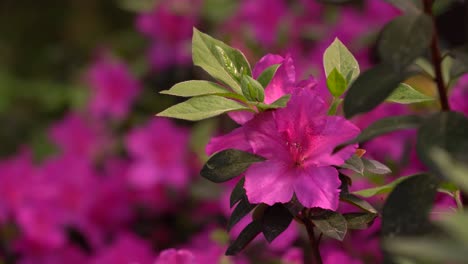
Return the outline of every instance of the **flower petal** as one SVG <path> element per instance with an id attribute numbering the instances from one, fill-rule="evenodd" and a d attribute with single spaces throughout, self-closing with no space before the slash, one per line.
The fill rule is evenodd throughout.
<path id="1" fill-rule="evenodd" d="M 281 65 L 268 85 L 265 89 L 265 98 L 264 102 L 269 104 L 275 101 L 281 97 L 287 94 L 292 94 L 295 84 L 295 68 L 291 57 L 287 56 Z"/>
<path id="2" fill-rule="evenodd" d="M 211 138 L 211 139 L 206 147 L 205 152 L 206 150 L 207 155 L 211 155 L 216 152 L 227 149 L 235 149 L 247 151 L 252 150 L 245 136 L 243 127 L 240 127 L 227 134 L 222 136 Z"/>
<path id="3" fill-rule="evenodd" d="M 265 203 L 272 206 L 275 203 L 285 203 L 290 201 L 293 195 L 293 191 L 294 175 L 288 173 L 288 169 L 284 163 L 272 161 L 265 161 L 265 162 L 253 164 L 246 172 L 245 181 L 244 185 L 248 199 L 250 203 Z"/>
<path id="4" fill-rule="evenodd" d="M 254 78 L 257 79 L 263 71 L 264 71 L 269 67 L 275 64 L 281 64 L 284 60 L 283 56 L 272 54 L 267 54 L 260 59 L 255 66 L 252 73 Z"/>
<path id="5" fill-rule="evenodd" d="M 319 167 L 311 168 L 300 171 L 296 177 L 294 184 L 294 191 L 299 202 L 306 207 L 310 208 L 313 207 L 318 207 L 326 209 L 335 210 L 338 208 L 339 196 L 339 187 L 341 183 L 338 176 L 338 171 L 334 168 L 330 166 L 325 167 Z"/>

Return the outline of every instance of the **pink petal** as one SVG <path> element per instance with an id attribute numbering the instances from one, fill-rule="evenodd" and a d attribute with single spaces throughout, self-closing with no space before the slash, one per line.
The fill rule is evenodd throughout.
<path id="1" fill-rule="evenodd" d="M 269 161 L 253 164 L 246 172 L 245 181 L 245 185 L 244 185 L 248 199 L 250 203 L 265 203 L 269 205 L 272 205 L 276 203 L 285 203 L 290 201 L 293 195 L 293 190 L 294 176 L 289 173 L 285 164 L 280 162 Z"/>
<path id="2" fill-rule="evenodd" d="M 295 83 L 295 70 L 293 62 L 291 57 L 287 56 L 280 67 L 278 69 L 275 75 L 269 84 L 265 89 L 265 98 L 264 102 L 269 104 L 275 101 L 281 97 L 287 94 L 291 94 L 293 91 Z"/>
<path id="3" fill-rule="evenodd" d="M 275 64 L 281 64 L 284 60 L 285 59 L 281 56 L 273 54 L 267 54 L 258 61 L 254 68 L 252 73 L 254 78 L 258 78 L 263 71 L 269 67 Z"/>
<path id="4" fill-rule="evenodd" d="M 244 133 L 244 128 L 240 127 L 225 135 L 217 137 L 212 138 L 206 147 L 206 152 L 209 156 L 216 152 L 227 149 L 236 149 L 240 150 L 249 151 L 251 148 Z"/>
<path id="5" fill-rule="evenodd" d="M 231 119 L 237 123 L 237 124 L 242 125 L 250 120 L 254 117 L 254 113 L 247 111 L 232 111 L 234 112 L 229 112 L 228 115 Z"/>
<path id="6" fill-rule="evenodd" d="M 294 183 L 294 191 L 300 203 L 306 207 L 310 208 L 313 207 L 318 207 L 326 209 L 335 210 L 338 208 L 339 196 L 339 187 L 341 183 L 338 176 L 338 171 L 332 167 L 316 167 L 314 168 L 309 168 L 299 172 Z"/>

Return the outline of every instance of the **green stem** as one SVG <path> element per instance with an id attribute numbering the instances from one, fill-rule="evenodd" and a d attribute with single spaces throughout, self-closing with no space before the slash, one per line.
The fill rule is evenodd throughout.
<path id="1" fill-rule="evenodd" d="M 432 63 L 434 67 L 435 73 L 435 79 L 437 86 L 442 111 L 450 111 L 450 108 L 447 95 L 447 90 L 445 86 L 445 83 L 443 79 L 442 68 L 441 63 L 442 65 L 442 58 L 439 45 L 438 37 L 438 33 L 435 21 L 435 17 L 433 13 L 432 8 L 433 0 L 424 0 L 424 12 L 431 18 L 433 26 L 433 34 L 431 44 L 430 46 L 431 52 Z"/>
<path id="2" fill-rule="evenodd" d="M 463 210 L 463 205 L 462 198 L 460 190 L 458 190 L 453 193 L 453 196 L 457 205 L 458 210 L 461 212 L 463 212 L 464 208 Z"/>

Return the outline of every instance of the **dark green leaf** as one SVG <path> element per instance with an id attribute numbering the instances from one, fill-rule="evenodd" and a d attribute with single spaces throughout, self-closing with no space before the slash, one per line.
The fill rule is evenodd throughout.
<path id="1" fill-rule="evenodd" d="M 336 68 L 334 68 L 330 73 L 327 78 L 327 86 L 329 90 L 334 97 L 338 97 L 342 95 L 345 91 L 347 87 L 347 83 L 343 76 L 338 72 Z"/>
<path id="2" fill-rule="evenodd" d="M 201 176 L 211 181 L 218 183 L 227 181 L 239 175 L 245 171 L 251 164 L 258 162 L 264 161 L 265 159 L 261 157 L 248 152 L 243 151 L 234 149 L 228 149 L 217 153 L 210 158 L 203 167 L 201 171 Z"/>
<path id="3" fill-rule="evenodd" d="M 353 194 L 349 193 L 343 193 L 343 191 L 340 195 L 340 200 L 356 206 L 364 210 L 373 214 L 377 214 L 377 210 L 370 204 L 366 201 L 360 198 Z"/>
<path id="4" fill-rule="evenodd" d="M 421 13 L 423 8 L 420 0 L 385 0 L 398 8 L 403 11 L 407 13 L 412 13 L 414 14 Z"/>
<path id="5" fill-rule="evenodd" d="M 164 90 L 159 93 L 166 94 L 184 97 L 189 97 L 205 95 L 210 95 L 214 94 L 217 95 L 226 93 L 230 93 L 230 91 L 219 85 L 215 83 L 207 81 L 199 80 L 194 80 L 188 81 L 178 83 L 172 87 L 168 90 Z"/>
<path id="6" fill-rule="evenodd" d="M 390 168 L 389 168 L 385 165 L 379 162 L 379 161 L 362 158 L 362 161 L 364 165 L 366 171 L 376 174 L 380 175 L 385 174 L 389 174 L 392 172 Z"/>
<path id="7" fill-rule="evenodd" d="M 265 88 L 266 88 L 274 76 L 276 72 L 280 65 L 279 64 L 275 64 L 275 65 L 270 66 L 263 71 L 257 79 L 258 82 Z"/>
<path id="8" fill-rule="evenodd" d="M 437 192 L 438 180 L 434 177 L 428 174 L 422 174 L 411 177 L 408 177 L 395 187 L 389 196 L 383 208 L 383 214 L 382 233 L 384 237 L 395 236 L 403 236 L 420 235 L 428 232 L 431 227 L 429 223 L 428 216 L 433 204 Z"/>
<path id="9" fill-rule="evenodd" d="M 244 198 L 246 193 L 245 192 L 244 186 L 245 178 L 242 178 L 236 185 L 233 190 L 230 196 L 230 206 L 231 208 L 238 202 L 243 198 Z"/>
<path id="10" fill-rule="evenodd" d="M 356 79 L 349 89 L 344 100 L 344 111 L 347 118 L 349 118 L 359 113 L 370 111 L 386 99 L 398 86 L 405 78 L 404 74 L 395 73 L 391 66 L 383 64 L 380 64 L 366 71 Z"/>
<path id="11" fill-rule="evenodd" d="M 392 93 L 387 99 L 386 97 L 386 101 L 391 102 L 402 104 L 408 104 L 432 101 L 435 99 L 422 93 L 416 90 L 407 84 L 403 83 L 400 83 L 400 84 Z"/>
<path id="12" fill-rule="evenodd" d="M 262 222 L 262 231 L 266 240 L 271 243 L 273 240 L 289 227 L 290 224 L 293 219 L 293 217 L 285 206 L 281 204 L 275 204 L 275 205 L 268 207 L 265 211 L 263 215 Z"/>
<path id="13" fill-rule="evenodd" d="M 259 103 L 258 106 L 259 108 L 264 110 L 273 109 L 283 108 L 286 107 L 288 102 L 291 97 L 292 96 L 288 94 L 281 97 L 272 103 L 268 105 L 269 104 Z"/>
<path id="14" fill-rule="evenodd" d="M 417 175 L 413 175 L 411 176 L 401 177 L 387 184 L 373 188 L 365 189 L 353 192 L 355 194 L 364 197 L 368 198 L 379 194 L 385 194 L 389 193 L 401 182 L 411 177 L 413 177 Z"/>
<path id="15" fill-rule="evenodd" d="M 334 41 L 324 52 L 323 59 L 324 67 L 327 79 L 335 68 L 346 81 L 346 84 L 350 84 L 358 77 L 360 72 L 359 65 L 357 61 L 351 53 L 341 41 L 336 37 Z"/>
<path id="16" fill-rule="evenodd" d="M 377 214 L 373 213 L 345 213 L 343 215 L 347 222 L 347 225 L 348 229 L 367 229 L 374 221 L 377 216 Z"/>
<path id="17" fill-rule="evenodd" d="M 257 81 L 251 77 L 246 75 L 242 75 L 241 84 L 242 92 L 245 97 L 250 101 L 263 102 L 264 98 L 264 89 L 262 85 Z"/>
<path id="18" fill-rule="evenodd" d="M 451 193 L 455 191 L 459 188 L 464 192 L 468 194 L 468 166 L 459 162 L 454 161 L 448 154 L 448 153 L 440 149 L 434 149 L 430 152 L 434 164 L 443 175 L 447 179 L 456 184 L 456 185 L 449 183 L 444 183 L 441 187 Z"/>
<path id="19" fill-rule="evenodd" d="M 215 39 L 208 35 L 201 32 L 194 28 L 193 32 L 192 47 L 192 56 L 194 64 L 201 67 L 216 79 L 226 84 L 236 92 L 241 94 L 240 79 L 242 74 L 251 76 L 251 71 L 250 66 L 244 55 L 238 50 L 231 47 L 220 41 Z"/>
<path id="20" fill-rule="evenodd" d="M 294 217 L 298 215 L 304 208 L 304 207 L 297 199 L 296 195 L 294 193 L 293 197 L 290 202 L 289 202 L 285 204 L 284 205 Z"/>
<path id="21" fill-rule="evenodd" d="M 244 197 L 237 205 L 235 209 L 233 211 L 228 221 L 227 229 L 228 231 L 235 225 L 243 218 L 253 210 L 256 206 L 257 205 L 251 204 L 249 203 L 246 197 Z"/>
<path id="22" fill-rule="evenodd" d="M 311 213 L 310 219 L 318 230 L 319 230 L 326 236 L 342 241 L 346 235 L 347 229 L 347 223 L 345 218 L 340 214 L 334 211 L 317 208 L 313 208 Z"/>
<path id="23" fill-rule="evenodd" d="M 256 236 L 262 232 L 262 225 L 260 221 L 252 221 L 248 226 L 244 228 L 235 241 L 230 245 L 225 254 L 229 256 L 231 256 L 235 255 L 244 249 Z"/>
<path id="24" fill-rule="evenodd" d="M 192 121 L 196 121 L 212 117 L 228 112 L 232 111 L 245 110 L 251 110 L 243 105 L 233 100 L 227 99 L 223 97 L 215 95 L 204 95 L 206 96 L 194 97 L 186 101 L 173 106 L 157 114 L 157 116 L 166 117 L 176 118 L 181 119 Z"/>
<path id="25" fill-rule="evenodd" d="M 458 48 L 451 51 L 451 55 L 453 56 L 453 60 L 450 72 L 451 79 L 455 79 L 468 72 L 468 45 L 464 45 L 464 46 Z"/>
<path id="26" fill-rule="evenodd" d="M 386 62 L 392 64 L 397 71 L 400 72 L 422 54 L 426 51 L 430 44 L 432 39 L 433 26 L 431 18 L 425 14 L 421 13 L 419 14 L 409 14 L 398 17 L 386 25 L 382 31 L 378 45 L 378 50 L 381 58 Z"/>
<path id="27" fill-rule="evenodd" d="M 337 151 L 348 145 L 357 143 L 361 143 L 372 139 L 378 136 L 395 131 L 407 129 L 416 128 L 421 124 L 423 120 L 421 117 L 414 115 L 408 115 L 404 116 L 394 116 L 380 119 L 373 123 L 363 130 L 356 138 L 346 142 L 337 147 L 334 151 Z"/>
<path id="28" fill-rule="evenodd" d="M 435 148 L 441 149 L 447 152 L 455 161 L 464 163 L 468 162 L 468 157 L 467 153 L 468 145 L 468 119 L 459 113 L 453 112 L 445 112 L 441 113 L 438 113 L 427 119 L 419 129 L 416 147 L 417 149 L 418 155 L 422 162 L 439 175 L 445 174 L 435 165 L 430 156 L 431 151 Z"/>
<path id="29" fill-rule="evenodd" d="M 362 175 L 364 172 L 364 166 L 363 162 L 360 157 L 355 154 L 352 157 L 347 160 L 344 164 L 340 166 L 340 168 L 349 169 Z"/>

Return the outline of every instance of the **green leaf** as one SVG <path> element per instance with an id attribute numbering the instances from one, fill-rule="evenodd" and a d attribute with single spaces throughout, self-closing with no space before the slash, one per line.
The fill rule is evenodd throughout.
<path id="1" fill-rule="evenodd" d="M 200 161 L 205 162 L 208 158 L 208 157 L 205 151 L 206 146 L 211 138 L 213 137 L 216 132 L 218 125 L 217 120 L 213 119 L 207 119 L 209 120 L 204 120 L 196 123 L 192 128 L 190 134 L 189 146 L 192 151 L 197 154 Z"/>
<path id="2" fill-rule="evenodd" d="M 342 95 L 345 91 L 347 87 L 347 83 L 343 76 L 338 72 L 336 68 L 334 68 L 330 73 L 327 78 L 327 86 L 329 90 L 334 97 L 338 97 Z"/>
<path id="3" fill-rule="evenodd" d="M 395 69 L 400 72 L 422 54 L 424 53 L 431 43 L 433 31 L 433 26 L 431 18 L 425 14 L 421 13 L 419 14 L 408 14 L 398 17 L 387 24 L 382 31 L 378 45 L 378 52 L 383 61 L 387 62 L 393 65 Z"/>
<path id="4" fill-rule="evenodd" d="M 262 85 L 257 81 L 251 77 L 246 75 L 242 75 L 241 84 L 242 92 L 245 97 L 247 100 L 257 102 L 263 102 L 264 98 L 264 89 Z"/>
<path id="5" fill-rule="evenodd" d="M 238 202 L 244 198 L 246 194 L 244 187 L 245 178 L 242 178 L 236 185 L 233 190 L 230 196 L 230 206 L 231 208 Z"/>
<path id="6" fill-rule="evenodd" d="M 216 116 L 227 112 L 241 110 L 251 110 L 238 102 L 219 96 L 215 95 L 205 95 L 207 96 L 193 97 L 186 101 L 173 106 L 157 114 L 157 116 L 166 117 L 176 118 L 181 119 L 192 121 L 196 121 Z"/>
<path id="7" fill-rule="evenodd" d="M 252 221 L 248 226 L 244 228 L 234 242 L 230 245 L 225 254 L 229 256 L 231 256 L 235 255 L 244 249 L 256 236 L 262 232 L 262 225 L 260 221 Z"/>
<path id="8" fill-rule="evenodd" d="M 382 234 L 384 238 L 396 236 L 408 236 L 425 234 L 432 230 L 432 226 L 428 220 L 428 216 L 433 204 L 437 192 L 438 180 L 434 177 L 428 174 L 421 174 L 411 177 L 407 177 L 396 186 L 387 199 L 383 208 Z"/>
<path id="9" fill-rule="evenodd" d="M 351 84 L 359 75 L 360 71 L 358 62 L 351 53 L 341 41 L 336 37 L 332 44 L 326 49 L 324 53 L 323 58 L 324 67 L 327 78 L 332 72 L 335 68 L 345 79 L 347 84 Z"/>
<path id="10" fill-rule="evenodd" d="M 366 229 L 371 226 L 377 216 L 377 214 L 373 213 L 347 213 L 343 214 L 343 216 L 346 220 L 348 229 L 357 229 L 361 230 Z"/>
<path id="11" fill-rule="evenodd" d="M 344 100 L 344 111 L 347 118 L 349 118 L 359 113 L 367 112 L 373 109 L 386 99 L 398 86 L 400 82 L 406 78 L 403 74 L 395 73 L 391 66 L 383 64 L 380 64 L 366 71 L 358 77 L 349 89 Z"/>
<path id="12" fill-rule="evenodd" d="M 257 206 L 248 202 L 247 197 L 244 196 L 237 205 L 235 209 L 233 211 L 228 221 L 227 229 L 228 231 L 250 212 Z"/>
<path id="13" fill-rule="evenodd" d="M 281 97 L 272 103 L 271 104 L 267 104 L 261 103 L 257 104 L 258 107 L 263 110 L 275 109 L 282 108 L 286 107 L 288 102 L 291 97 L 292 96 L 288 94 Z"/>
<path id="14" fill-rule="evenodd" d="M 453 237 L 457 239 L 457 240 L 465 245 L 468 245 L 468 225 L 467 227 L 468 219 L 468 214 L 465 212 L 462 212 L 453 214 L 444 217 L 437 222 L 437 224 L 447 231 Z"/>
<path id="15" fill-rule="evenodd" d="M 357 137 L 342 144 L 338 146 L 335 150 L 335 152 L 350 144 L 361 143 L 367 141 L 384 134 L 400 130 L 416 128 L 421 124 L 423 120 L 421 117 L 414 115 L 407 115 L 405 116 L 394 116 L 380 119 L 373 123 L 363 130 L 361 132 Z"/>
<path id="16" fill-rule="evenodd" d="M 364 166 L 363 162 L 360 157 L 355 154 L 352 157 L 347 160 L 346 161 L 343 165 L 340 166 L 340 168 L 349 169 L 362 175 L 364 172 Z"/>
<path id="17" fill-rule="evenodd" d="M 386 100 L 386 101 L 403 104 L 408 104 L 432 101 L 435 99 L 422 93 L 416 90 L 409 85 L 404 83 L 400 83 L 400 84 Z"/>
<path id="18" fill-rule="evenodd" d="M 413 177 L 418 176 L 416 175 L 410 175 L 412 176 L 401 177 L 387 184 L 373 188 L 365 189 L 353 192 L 353 194 L 368 198 L 375 196 L 375 195 L 384 194 L 390 193 L 398 184 L 407 179 Z"/>
<path id="19" fill-rule="evenodd" d="M 328 111 L 327 114 L 328 115 L 333 116 L 331 115 L 336 115 L 336 113 L 340 104 L 342 103 L 343 99 L 341 98 L 335 98 L 337 97 L 333 98 L 332 102 Z"/>
<path id="20" fill-rule="evenodd" d="M 288 228 L 290 224 L 293 219 L 293 217 L 290 213 L 287 208 L 286 208 L 281 204 L 275 204 L 275 205 L 268 207 L 265 211 L 263 215 L 262 222 L 262 231 L 266 240 L 270 243 L 283 232 Z"/>
<path id="21" fill-rule="evenodd" d="M 423 8 L 420 0 L 385 0 L 401 10 L 407 13 L 412 13 L 414 14 L 421 13 Z"/>
<path id="22" fill-rule="evenodd" d="M 230 93 L 230 91 L 219 85 L 215 83 L 207 81 L 199 80 L 194 80 L 188 81 L 178 83 L 172 87 L 168 90 L 164 90 L 159 93 L 164 94 L 185 97 L 189 97 L 207 95 L 217 95 L 226 93 Z"/>
<path id="23" fill-rule="evenodd" d="M 438 113 L 427 119 L 420 128 L 418 132 L 416 147 L 418 155 L 422 162 L 430 168 L 434 172 L 439 175 L 444 175 L 444 171 L 441 171 L 431 158 L 431 151 L 435 148 L 441 149 L 447 152 L 455 162 L 468 163 L 468 157 L 467 153 L 468 145 L 468 139 L 467 135 L 468 127 L 468 119 L 460 113 L 452 112 L 444 112 L 442 113 Z"/>
<path id="24" fill-rule="evenodd" d="M 441 149 L 436 148 L 431 151 L 430 155 L 435 165 L 442 174 L 449 180 L 456 184 L 456 186 L 462 190 L 466 193 L 468 193 L 468 166 L 462 164 L 454 160 L 449 156 L 447 152 Z M 449 184 L 445 184 L 445 189 L 450 189 L 448 190 L 452 192 L 457 190 L 453 188 L 454 186 Z"/>
<path id="25" fill-rule="evenodd" d="M 227 181 L 239 175 L 245 171 L 251 164 L 258 162 L 264 161 L 264 158 L 244 151 L 233 149 L 228 149 L 219 152 L 213 155 L 205 164 L 200 172 L 201 176 L 213 182 L 219 183 Z"/>
<path id="26" fill-rule="evenodd" d="M 452 65 L 450 71 L 450 75 L 452 80 L 455 79 L 468 72 L 468 45 L 466 44 L 463 46 L 459 47 L 455 49 L 450 52 L 454 60 L 453 59 Z"/>
<path id="27" fill-rule="evenodd" d="M 285 204 L 284 205 L 294 217 L 298 215 L 304 208 L 304 207 L 297 199 L 296 195 L 294 193 L 293 197 L 290 202 L 289 202 Z"/>
<path id="28" fill-rule="evenodd" d="M 377 214 L 377 210 L 370 204 L 366 201 L 361 198 L 356 196 L 356 195 L 349 193 L 343 193 L 343 191 L 340 195 L 340 200 L 348 203 L 358 207 L 368 212 L 373 214 Z"/>
<path id="29" fill-rule="evenodd" d="M 227 85 L 240 95 L 242 92 L 240 82 L 241 75 L 244 74 L 251 76 L 251 69 L 249 64 L 244 55 L 238 50 L 231 47 L 220 41 L 215 39 L 208 35 L 201 32 L 194 28 L 192 42 L 192 56 L 194 64 L 201 67 L 213 77 Z"/>
<path id="30" fill-rule="evenodd" d="M 362 161 L 364 165 L 366 171 L 376 174 L 381 175 L 385 174 L 389 174 L 392 172 L 390 168 L 389 168 L 385 165 L 379 162 L 379 161 L 362 158 Z"/>
<path id="31" fill-rule="evenodd" d="M 281 64 L 275 64 L 271 66 L 270 66 L 263 71 L 256 80 L 265 88 L 267 87 L 270 82 L 273 78 L 280 65 Z"/>
<path id="32" fill-rule="evenodd" d="M 347 230 L 347 222 L 345 218 L 340 214 L 334 211 L 324 209 L 316 208 L 312 208 L 312 213 L 310 219 L 318 230 L 320 230 L 324 235 L 332 238 L 341 241 L 343 240 L 346 234 Z"/>

